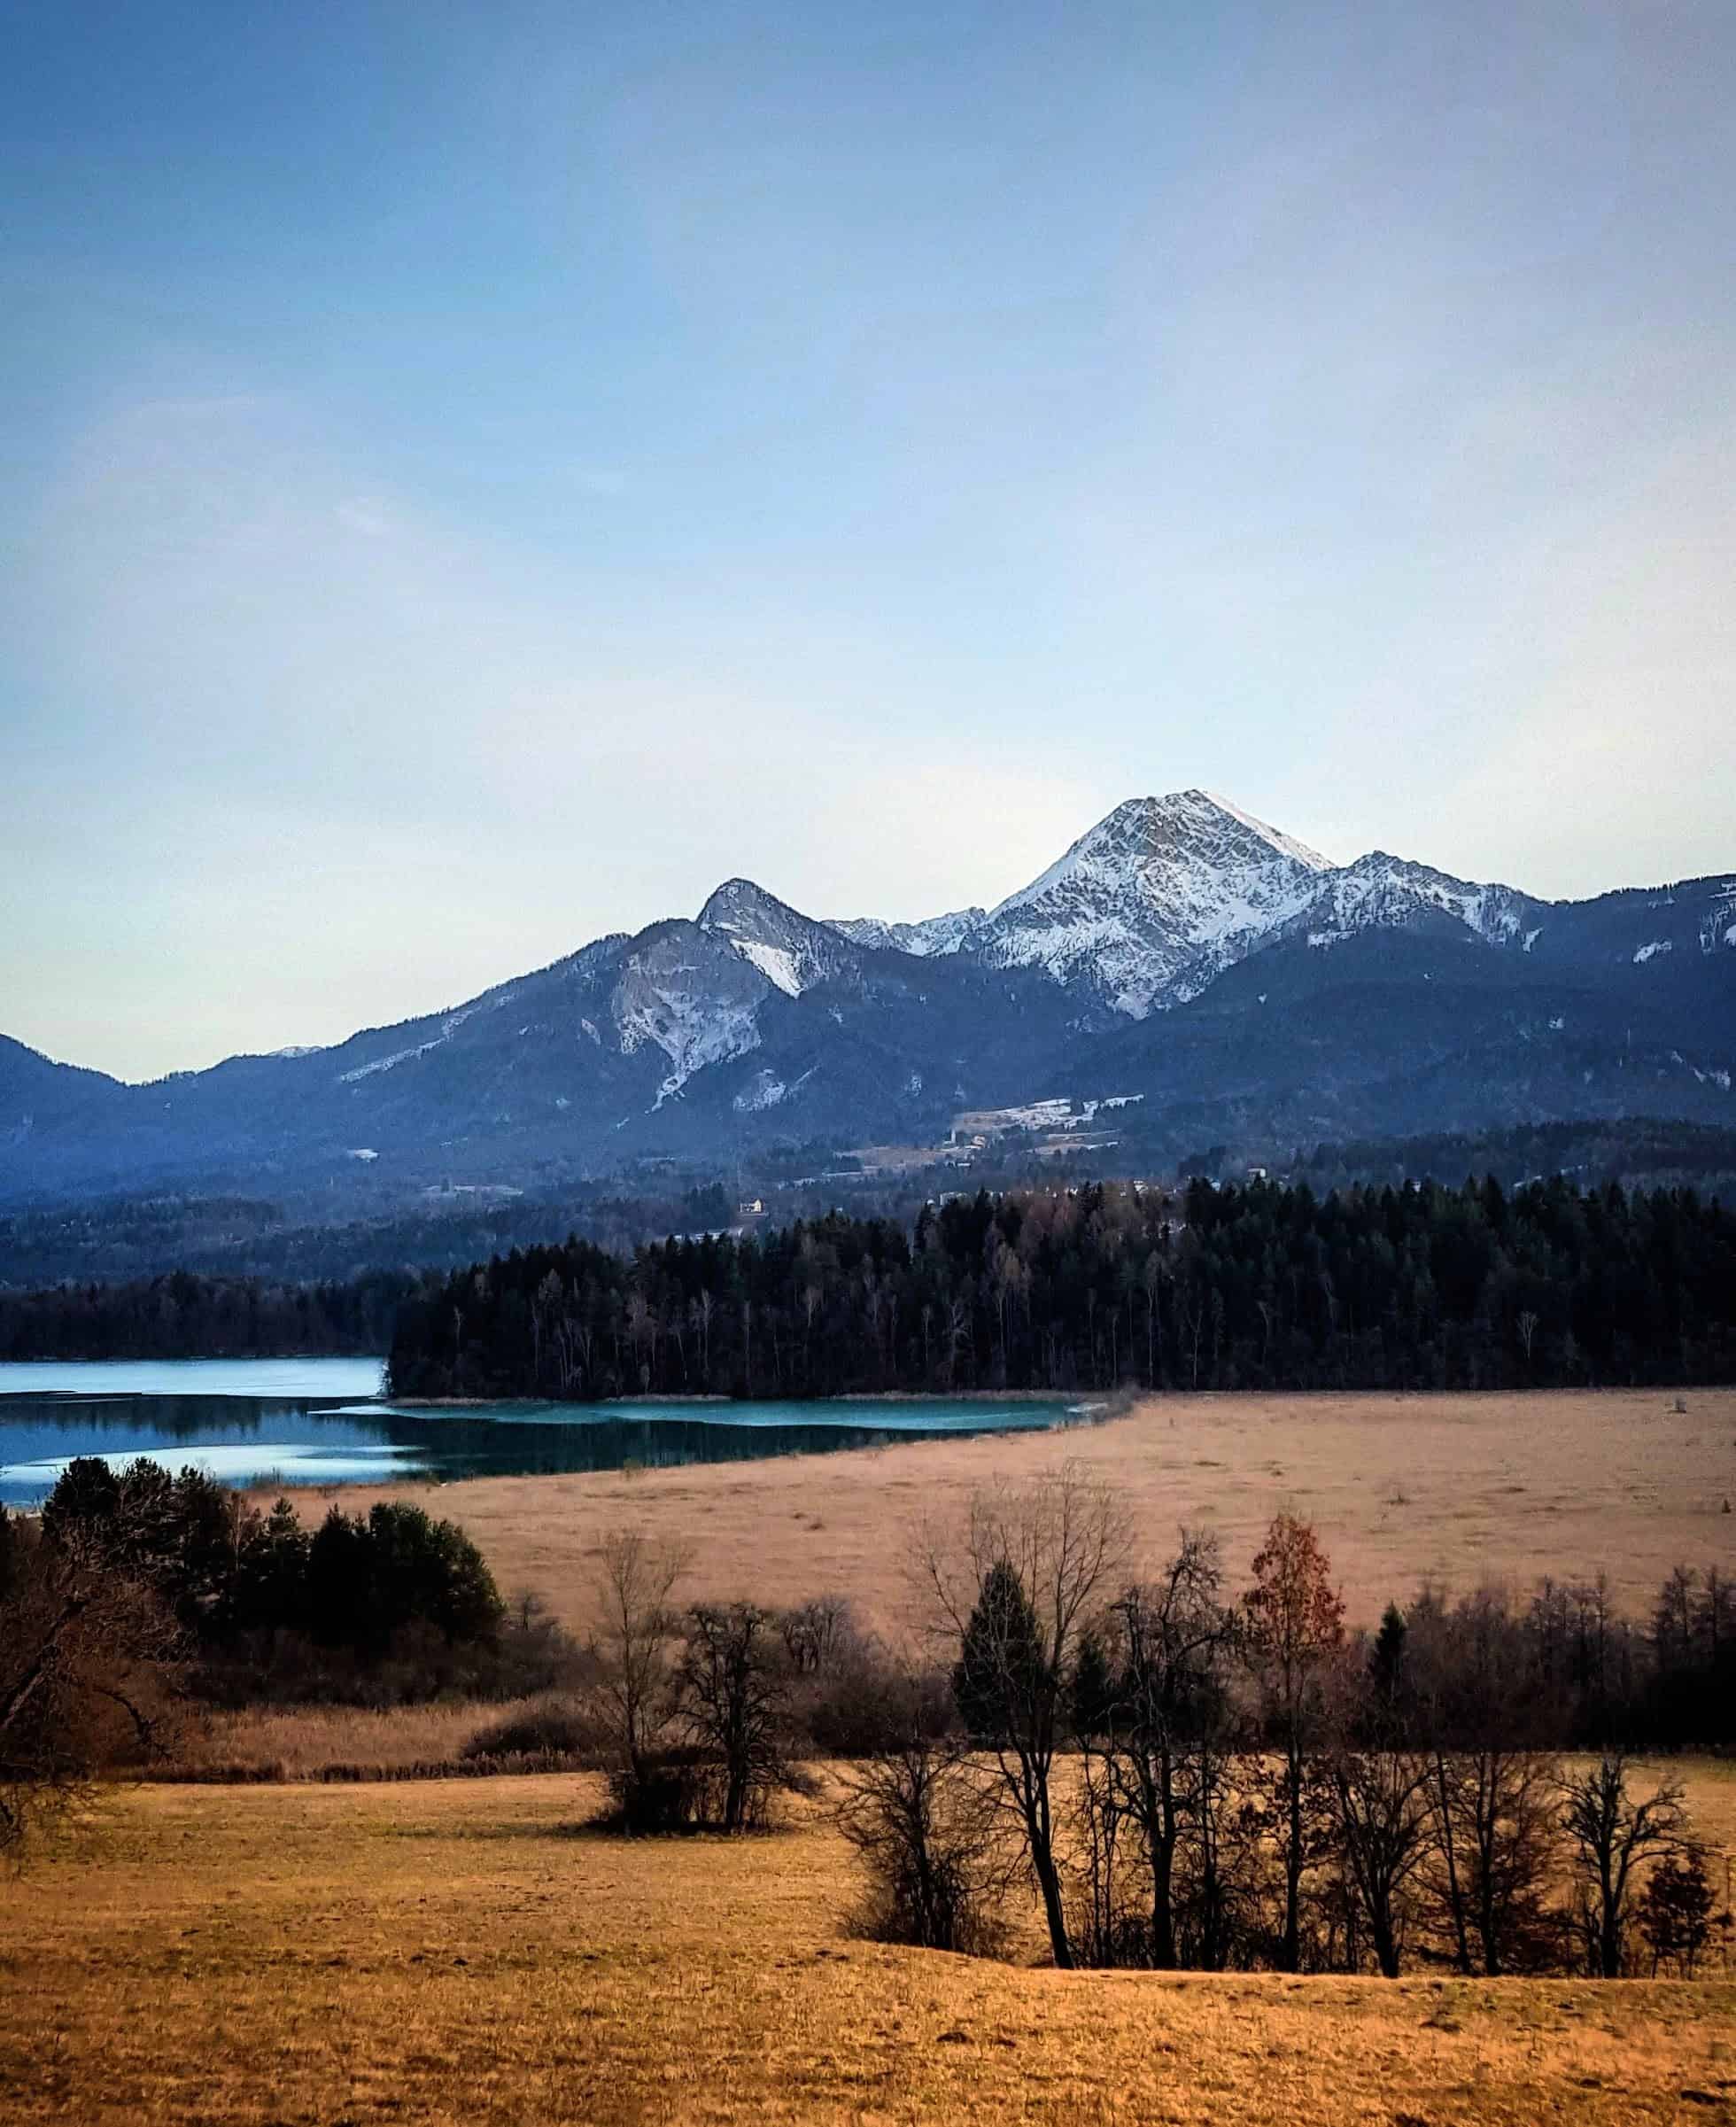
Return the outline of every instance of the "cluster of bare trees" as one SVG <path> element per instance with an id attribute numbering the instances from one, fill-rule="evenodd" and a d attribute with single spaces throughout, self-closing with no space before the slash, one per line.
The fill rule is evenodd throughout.
<path id="1" fill-rule="evenodd" d="M 993 1937 L 998 1897 L 1021 1876 L 1036 1894 L 1056 1963 L 1399 1972 L 1419 1960 L 1476 1974 L 1575 1969 L 1613 1978 L 1646 1964 L 1691 1971 L 1719 1930 L 1715 1890 L 1673 1781 L 1640 1797 L 1622 1751 L 1566 1765 L 1550 1746 L 1551 1705 L 1532 1675 L 1533 1633 L 1493 1594 L 1452 1605 L 1425 1595 L 1407 1618 L 1391 1609 L 1376 1638 L 1352 1635 L 1314 1530 L 1290 1514 L 1275 1518 L 1239 1597 L 1230 1595 L 1214 1540 L 1190 1532 L 1159 1572 L 1133 1572 L 1134 1534 L 1112 1494 L 1068 1469 L 1031 1487 L 980 1496 L 961 1526 L 925 1535 L 917 1572 L 951 1681 L 950 1720 L 932 1702 L 870 1764 L 846 1774 L 845 1828 L 868 1865 L 872 1924 L 903 1940 L 965 1948 Z"/>
<path id="2" fill-rule="evenodd" d="M 811 1667 L 822 1660 L 842 1613 L 823 1603 L 784 1618 L 749 1602 L 676 1605 L 673 1594 L 689 1563 L 684 1550 L 627 1531 L 605 1542 L 599 1573 L 601 1621 L 593 1641 L 596 1720 L 617 1821 L 632 1831 L 670 1830 L 703 1823 L 732 1834 L 763 1826 L 777 1794 L 801 1785 L 794 1764 L 794 1684 L 804 1656 Z"/>
<path id="3" fill-rule="evenodd" d="M 1490 1590 L 1452 1603 L 1427 1590 L 1370 1635 L 1352 1633 L 1316 1532 L 1292 1514 L 1275 1517 L 1239 1591 L 1229 1588 L 1215 1539 L 1189 1531 L 1159 1570 L 1139 1572 L 1135 1533 L 1113 1492 L 1068 1466 L 1031 1486 L 981 1493 L 957 1525 L 924 1530 L 911 1556 L 927 1646 L 902 1658 L 864 1634 L 836 1598 L 777 1613 L 751 1603 L 678 1603 L 687 1556 L 639 1533 L 619 1534 L 603 1549 L 593 1716 L 619 1824 L 645 1832 L 701 1823 L 734 1832 L 764 1825 L 802 1758 L 841 1760 L 840 1823 L 863 1859 L 864 1930 L 924 1947 L 985 1952 L 999 1946 L 1019 1886 L 1035 1898 L 1056 1964 L 1398 1973 L 1420 1962 L 1472 1974 L 1693 1968 L 1728 1928 L 1727 1890 L 1693 1837 L 1676 1782 L 1641 1794 L 1621 1748 L 1564 1760 L 1564 1724 L 1577 1714 L 1562 1647 L 1562 1592 L 1548 1585 L 1523 1610 Z"/>
<path id="4" fill-rule="evenodd" d="M 958 1524 L 925 1529 L 912 1549 L 912 1582 L 930 1638 L 920 1655 L 895 1657 L 831 1597 L 777 1611 L 750 1601 L 680 1601 L 686 1555 L 631 1531 L 602 1548 L 598 1626 L 583 1664 L 584 1736 L 608 1770 L 615 1820 L 634 1832 L 708 1825 L 735 1834 L 767 1824 L 780 1792 L 808 1790 L 803 1759 L 845 1760 L 841 1822 L 864 1864 L 864 1928 L 887 1939 L 978 1952 L 996 1947 L 1017 1886 L 1034 1895 L 1056 1964 L 1399 1972 L 1422 1960 L 1468 1973 L 1692 1971 L 1730 1931 L 1728 1865 L 1709 1867 L 1671 1779 L 1643 1792 L 1618 1739 L 1576 1761 L 1562 1757 L 1588 1711 L 1632 1708 L 1608 1679 L 1628 1633 L 1600 1589 L 1544 1586 L 1525 1607 L 1486 1589 L 1452 1603 L 1428 1589 L 1369 1635 L 1352 1633 L 1314 1529 L 1290 1513 L 1275 1518 L 1239 1590 L 1230 1587 L 1215 1540 L 1194 1531 L 1153 1571 L 1115 1494 L 1069 1465 L 1030 1486 L 980 1494 Z M 372 1532 L 337 1517 L 310 1538 L 286 1511 L 255 1527 L 194 1486 L 91 1468 L 58 1491 L 38 1523 L 0 1514 L 0 1859 L 74 1813 L 97 1774 L 163 1747 L 205 1622 L 227 1616 L 239 1561 L 260 1585 L 293 1587 L 320 1542 L 368 1570 L 345 1581 L 355 1607 L 377 1609 L 391 1590 L 376 1568 L 389 1549 L 422 1624 L 500 1609 L 481 1563 L 445 1525 L 389 1518 Z M 1680 1570 L 1667 1580 L 1651 1625 L 1655 1673 L 1684 1680 L 1726 1673 L 1728 1584 Z M 1701 1718 L 1718 1735 L 1716 1692 Z"/>

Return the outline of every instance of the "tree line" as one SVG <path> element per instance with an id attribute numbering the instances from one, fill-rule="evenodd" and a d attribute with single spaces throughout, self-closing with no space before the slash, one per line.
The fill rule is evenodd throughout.
<path id="1" fill-rule="evenodd" d="M 173 1758 L 199 1704 L 315 1700 L 384 1705 L 446 1695 L 505 1697 L 574 1681 L 576 1649 L 528 1603 L 509 1611 L 477 1547 L 454 1525 L 406 1502 L 381 1502 L 354 1518 L 334 1506 L 314 1529 L 304 1526 L 287 1499 L 265 1514 L 195 1469 L 174 1475 L 143 1457 L 117 1471 L 99 1457 L 73 1460 L 35 1518 L 0 1511 L 0 1861 L 20 1851 L 75 1804 L 98 1773 L 125 1766 L 146 1769 Z"/>
<path id="2" fill-rule="evenodd" d="M 421 1285 L 399 1309 L 388 1378 L 399 1396 L 595 1399 L 637 1393 L 804 1398 L 845 1393 L 1275 1388 L 1478 1388 L 1709 1381 L 1736 1374 L 1736 1215 L 1690 1191 L 1582 1191 L 1559 1179 L 1507 1192 L 1495 1181 L 1314 1192 L 1260 1181 L 1221 1188 L 1199 1179 L 1177 1196 L 1120 1183 L 947 1200 L 924 1207 L 913 1226 L 836 1215 L 765 1234 L 674 1238 L 618 1255 L 582 1241 L 519 1250 Z"/>
<path id="3" fill-rule="evenodd" d="M 607 1181 L 576 1181 L 517 1196 L 438 1188 L 406 1196 L 390 1186 L 372 1208 L 347 1198 L 335 1206 L 327 1192 L 295 1192 L 283 1199 L 161 1192 L 71 1202 L 0 1204 L 0 1289 L 132 1282 L 182 1269 L 214 1280 L 259 1279 L 268 1285 L 350 1282 L 364 1266 L 449 1269 L 510 1247 L 574 1232 L 606 1246 L 629 1249 L 643 1238 L 729 1223 L 737 1200 L 720 1185 L 644 1171 Z"/>
<path id="4" fill-rule="evenodd" d="M 1599 1590 L 1542 1586 L 1527 1603 L 1487 1588 L 1454 1602 L 1427 1589 L 1368 1634 L 1351 1631 L 1317 1533 L 1293 1515 L 1276 1516 L 1237 1590 L 1211 1536 L 1185 1530 L 1170 1558 L 1149 1567 L 1112 1492 L 1065 1469 L 1032 1486 L 980 1494 L 960 1525 L 920 1531 L 911 1557 L 921 1642 L 896 1654 L 858 1630 L 846 1603 L 817 1602 L 781 1614 L 750 1602 L 679 1603 L 692 1558 L 629 1530 L 602 1547 L 587 1740 L 610 1776 L 609 1822 L 644 1834 L 704 1822 L 728 1832 L 765 1824 L 805 1753 L 842 1757 L 840 1823 L 864 1864 L 860 1929 L 877 1938 L 956 1951 L 993 1952 L 1006 1941 L 1010 1894 L 1032 1894 L 1057 1965 L 1398 1973 L 1418 1965 L 1491 1975 L 1684 1970 L 1730 1945 L 1727 1882 L 1693 1831 L 1678 1781 L 1636 1784 L 1630 1751 L 1666 1740 L 1728 1743 L 1736 1699 L 1736 1601 L 1719 1574 L 1673 1574 L 1647 1626 L 1621 1621 Z"/>
<path id="5" fill-rule="evenodd" d="M 1394 1138 L 1324 1143 L 1295 1153 L 1286 1170 L 1293 1180 L 1306 1180 L 1319 1192 L 1352 1184 L 1400 1186 L 1407 1177 L 1492 1175 L 1509 1189 L 1549 1174 L 1578 1176 L 1582 1186 L 1690 1187 L 1727 1198 L 1736 1187 L 1736 1129 L 1668 1119 L 1628 1117 L 1528 1123 L 1473 1133 L 1446 1132 Z M 1185 1164 L 1182 1171 L 1220 1174 L 1228 1170 L 1228 1149 L 1218 1146 L 1219 1164 Z"/>
<path id="6" fill-rule="evenodd" d="M 737 1833 L 771 1823 L 784 1792 L 819 1793 L 809 1762 L 839 1763 L 839 1823 L 864 1862 L 858 1928 L 881 1939 L 990 1952 L 1005 1944 L 1012 1894 L 1033 1895 L 1056 1964 L 1293 1971 L 1684 1972 L 1729 1945 L 1728 1882 L 1693 1832 L 1679 1781 L 1637 1782 L 1632 1752 L 1736 1743 L 1736 1590 L 1721 1569 L 1676 1569 L 1644 1621 L 1622 1618 L 1601 1584 L 1543 1583 L 1523 1601 L 1488 1587 L 1453 1599 L 1426 1587 L 1368 1633 L 1351 1629 L 1318 1533 L 1290 1513 L 1275 1517 L 1238 1586 L 1212 1536 L 1186 1529 L 1166 1558 L 1150 1552 L 1113 1491 L 1066 1466 L 1030 1485 L 980 1492 L 958 1521 L 918 1526 L 908 1554 L 916 1638 L 895 1648 L 860 1626 L 845 1600 L 823 1596 L 788 1609 L 681 1594 L 704 1561 L 628 1528 L 601 1547 L 590 1643 L 580 1649 L 525 1603 L 509 1610 L 476 1547 L 455 1527 L 399 1502 L 304 1527 L 285 1501 L 263 1515 L 195 1471 L 72 1463 L 38 1518 L 0 1517 L 0 1849 L 23 1853 L 105 1768 L 160 1763 L 200 1699 L 508 1696 L 562 1687 L 569 1699 L 479 1732 L 473 1750 L 593 1764 L 608 1774 L 608 1821 L 639 1835 L 700 1825 Z"/>
<path id="7" fill-rule="evenodd" d="M 375 1355 L 388 1348 L 399 1306 L 417 1280 L 402 1271 L 372 1271 L 350 1279 L 306 1284 L 200 1276 L 181 1270 L 117 1284 L 70 1283 L 22 1291 L 0 1290 L 0 1361 Z"/>

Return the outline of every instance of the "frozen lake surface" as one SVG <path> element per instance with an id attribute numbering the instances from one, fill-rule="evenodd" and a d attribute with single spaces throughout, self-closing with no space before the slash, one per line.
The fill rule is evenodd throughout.
<path id="1" fill-rule="evenodd" d="M 229 1485 L 292 1487 L 422 1477 L 545 1473 L 744 1459 L 866 1445 L 892 1437 L 930 1437 L 1049 1427 L 1090 1416 L 1093 1406 L 1071 1401 L 948 1398 L 741 1402 L 593 1404 L 520 1403 L 422 1411 L 378 1399 L 383 1362 L 368 1359 L 0 1363 L 0 1503 L 34 1506 L 72 1458 L 97 1455 L 118 1465 L 145 1454 L 173 1469 L 196 1465 Z"/>

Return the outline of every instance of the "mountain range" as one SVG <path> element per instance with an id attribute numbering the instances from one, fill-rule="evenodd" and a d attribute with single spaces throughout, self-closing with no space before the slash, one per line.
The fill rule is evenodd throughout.
<path id="1" fill-rule="evenodd" d="M 1377 851 L 1341 866 L 1213 796 L 1190 790 L 1121 803 L 1030 884 L 1000 902 L 911 923 L 808 917 L 746 878 L 721 884 L 696 914 L 605 937 L 449 1010 L 320 1047 L 247 1057 L 138 1086 L 54 1061 L 0 1036 L 0 1198 L 12 1201 L 260 1184 L 328 1192 L 337 1211 L 362 1185 L 549 1188 L 663 1160 L 731 1176 L 768 1153 L 810 1150 L 819 1165 L 853 1148 L 941 1145 L 961 1117 L 1006 1107 L 1115 1121 L 1132 1165 L 1215 1140 L 1287 1146 L 1330 1138 L 1631 1114 L 1736 1122 L 1736 873 L 1553 902 Z"/>

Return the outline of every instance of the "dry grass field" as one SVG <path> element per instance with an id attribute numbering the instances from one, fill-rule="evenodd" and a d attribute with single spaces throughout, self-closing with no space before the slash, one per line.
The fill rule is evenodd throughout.
<path id="1" fill-rule="evenodd" d="M 407 1765 L 452 1761 L 479 1730 L 545 1706 L 550 1700 L 538 1696 L 497 1703 L 446 1701 L 380 1710 L 339 1705 L 263 1706 L 206 1710 L 190 1730 L 174 1755 L 182 1764 L 275 1768 L 285 1780 L 310 1779 L 333 1765 L 380 1773 Z"/>
<path id="2" fill-rule="evenodd" d="M 461 1522 L 486 1555 L 504 1590 L 534 1590 L 570 1626 L 585 1626 L 597 1547 L 608 1531 L 640 1525 L 692 1547 L 691 1594 L 786 1603 L 830 1590 L 849 1595 L 882 1629 L 904 1623 L 903 1564 L 910 1532 L 924 1512 L 945 1517 L 986 1481 L 1029 1476 L 1070 1456 L 1112 1480 L 1135 1513 L 1153 1561 L 1167 1554 L 1179 1523 L 1202 1523 L 1221 1531 L 1233 1586 L 1238 1586 L 1267 1521 L 1286 1505 L 1316 1522 L 1355 1622 L 1372 1623 L 1389 1597 L 1407 1597 L 1425 1575 L 1460 1590 L 1492 1578 L 1525 1589 L 1546 1573 L 1580 1580 L 1605 1572 L 1620 1607 L 1647 1616 L 1662 1578 L 1678 1561 L 1736 1567 L 1736 1516 L 1721 1513 L 1726 1497 L 1736 1506 L 1736 1389 L 1689 1390 L 1679 1415 L 1668 1391 L 1471 1395 L 1208 1395 L 1143 1400 L 1125 1417 L 1069 1430 L 906 1443 L 833 1455 L 619 1473 L 470 1480 L 442 1488 L 337 1494 L 350 1507 L 376 1495 L 410 1496 Z"/>
<path id="3" fill-rule="evenodd" d="M 1736 2118 L 1736 1976 L 1617 1983 L 1053 1972 L 1033 1931 L 1030 1962 L 1002 1966 L 853 1940 L 854 1859 L 821 1804 L 802 1801 L 771 1836 L 628 1842 L 586 1829 L 599 1783 L 561 1775 L 350 1786 L 144 1787 L 106 1794 L 81 1844 L 0 1888 L 0 2123 L 250 2127 L 747 2122 L 1170 2123 L 1172 2127 L 1509 2127 L 1556 2117 L 1601 2126 Z M 1237 1586 L 1263 1525 L 1283 1504 L 1315 1518 L 1359 1620 L 1428 1573 L 1453 1584 L 1607 1572 L 1620 1603 L 1640 1613 L 1675 1560 L 1733 1562 L 1736 1392 L 1699 1392 L 1676 1414 L 1671 1396 L 1179 1399 L 1081 1430 L 661 1472 L 477 1482 L 410 1494 L 467 1526 L 508 1588 L 531 1587 L 582 1628 L 597 1548 L 610 1529 L 641 1525 L 692 1548 L 691 1592 L 787 1600 L 835 1588 L 885 1628 L 905 1623 L 904 1550 L 921 1517 L 949 1517 L 985 1481 L 1034 1475 L 1069 1454 L 1115 1481 L 1159 1557 L 1183 1520 L 1218 1527 Z M 451 1757 L 497 1709 L 462 1705 L 391 1712 L 302 1710 L 216 1716 L 207 1753 L 300 1773 Z M 1736 1857 L 1736 1766 L 1692 1766 L 1689 1805 L 1715 1855 Z"/>
<path id="4" fill-rule="evenodd" d="M 561 1777 L 357 1788 L 145 1789 L 112 1797 L 85 1849 L 0 1888 L 0 2115 L 10 2127 L 75 2122 L 131 2127 L 332 2127 L 399 2121 L 451 2127 L 702 2121 L 1165 2123 L 1259 2127 L 1585 2122 L 1588 2127 L 1736 2117 L 1736 1983 L 1472 1982 L 1053 1973 L 863 1945 L 840 1924 L 854 1887 L 849 1851 L 816 1807 L 768 1838 L 632 1843 L 580 1832 L 593 1783 Z M 1692 1778 L 1696 1813 L 1722 1844 L 1736 1844 L 1736 1774 L 1702 1766 Z"/>

